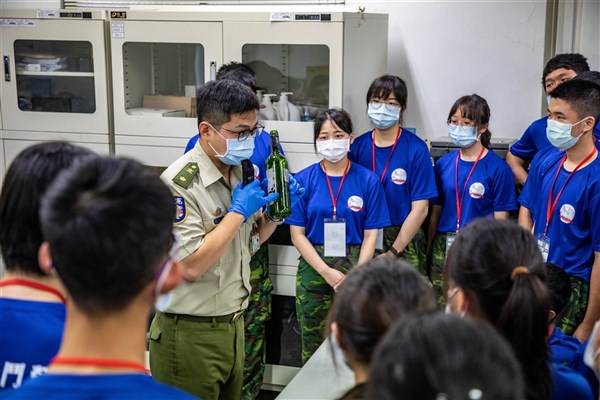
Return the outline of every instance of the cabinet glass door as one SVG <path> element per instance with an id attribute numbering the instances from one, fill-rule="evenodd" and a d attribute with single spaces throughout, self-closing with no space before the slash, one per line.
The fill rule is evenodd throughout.
<path id="1" fill-rule="evenodd" d="M 237 61 L 246 63 L 256 72 L 258 89 L 257 94 L 261 102 L 259 117 L 264 123 L 267 129 L 278 129 L 282 142 L 313 143 L 312 122 L 319 111 L 332 107 L 340 107 L 342 103 L 343 22 L 224 22 L 224 62 Z"/>
<path id="2" fill-rule="evenodd" d="M 27 28 L 2 28 L 2 43 L 5 74 L 2 83 L 2 108 L 4 129 L 26 131 L 87 133 L 108 134 L 108 110 L 104 22 L 100 20 L 35 20 L 34 24 Z"/>
<path id="3" fill-rule="evenodd" d="M 17 101 L 18 108 L 22 111 L 43 112 L 79 113 L 92 113 L 96 110 L 95 100 L 92 43 L 83 41 L 28 40 L 15 40 L 14 45 L 14 51 L 16 67 Z"/>
<path id="4" fill-rule="evenodd" d="M 112 52 L 115 130 L 117 136 L 124 135 L 188 138 L 197 132 L 196 111 L 196 93 L 199 87 L 210 79 L 222 62 L 222 23 L 154 21 L 129 21 L 112 21 L 111 24 L 122 24 L 124 33 L 121 37 L 112 39 Z M 121 141 L 117 138 L 117 147 Z"/>

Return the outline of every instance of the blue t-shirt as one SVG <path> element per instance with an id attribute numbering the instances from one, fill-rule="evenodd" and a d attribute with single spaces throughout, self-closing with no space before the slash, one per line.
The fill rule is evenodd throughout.
<path id="1" fill-rule="evenodd" d="M 517 209 L 517 203 L 514 179 L 511 170 L 504 160 L 491 151 L 490 151 L 479 161 L 470 178 L 464 193 L 461 217 L 461 229 L 475 219 L 482 217 L 493 217 L 493 213 L 497 211 L 511 211 Z M 439 197 L 435 202 L 442 206 L 442 210 L 437 230 L 442 233 L 455 232 L 457 221 L 456 186 L 456 159 L 460 150 L 455 150 L 438 159 L 435 165 L 435 171 Z M 467 177 L 475 162 L 465 161 L 459 158 L 458 167 L 458 193 L 460 199 Z"/>
<path id="2" fill-rule="evenodd" d="M 190 400 L 196 398 L 179 390 L 157 382 L 147 375 L 132 373 L 134 374 L 108 374 L 98 375 L 76 374 L 48 374 L 29 381 L 18 390 L 11 391 L 5 399 L 9 400 L 109 400 L 152 400 L 157 399 Z"/>
<path id="3" fill-rule="evenodd" d="M 437 196 L 437 190 L 431 157 L 426 144 L 417 136 L 408 130 L 403 129 L 384 178 L 383 184 L 392 226 L 401 226 L 411 210 L 413 201 L 433 199 Z M 349 156 L 351 160 L 372 171 L 372 130 L 356 138 L 351 146 Z M 380 179 L 391 152 L 393 146 L 383 147 L 375 146 L 375 153 L 376 164 L 375 175 Z"/>
<path id="4" fill-rule="evenodd" d="M 531 161 L 539 151 L 552 146 L 546 135 L 547 122 L 548 118 L 547 116 L 532 122 L 522 135 L 521 138 L 510 147 L 510 153 L 526 161 Z M 598 141 L 600 138 L 600 122 L 594 128 L 593 134 Z"/>
<path id="5" fill-rule="evenodd" d="M 553 382 L 553 388 L 551 398 L 551 400 L 576 400 L 592 400 L 594 399 L 591 388 L 586 380 L 572 369 L 562 365 L 551 363 L 551 371 Z"/>
<path id="6" fill-rule="evenodd" d="M 548 261 L 561 267 L 571 276 L 589 281 L 595 251 L 600 251 L 600 157 L 597 157 L 593 162 L 575 173 L 563 191 L 550 222 L 547 234 L 550 242 Z M 534 225 L 534 234 L 539 238 L 544 233 L 549 192 L 557 170 L 565 153 L 554 148 L 550 148 L 537 155 L 531 165 L 528 177 L 520 197 L 520 203 L 531 212 Z M 563 167 L 558 175 L 553 192 L 553 201 L 570 174 Z"/>
<path id="7" fill-rule="evenodd" d="M 65 319 L 65 306 L 61 303 L 31 301 L 3 298 L 0 301 L 0 393 L 7 390 L 17 388 L 25 381 L 30 378 L 34 378 L 46 372 L 49 362 L 58 352 L 62 337 Z"/>
<path id="8" fill-rule="evenodd" d="M 374 174 L 369 170 L 353 162 L 350 167 L 340 193 L 337 204 L 337 219 L 345 219 L 346 227 L 346 244 L 362 245 L 364 230 L 383 228 L 390 225 L 388 210 L 382 186 Z M 333 206 L 325 174 L 322 169 L 320 163 L 316 163 L 297 173 L 295 177 L 298 182 L 306 191 L 302 198 L 293 207 L 292 213 L 286 220 L 286 224 L 305 227 L 306 236 L 313 245 L 324 245 L 324 220 L 333 218 Z M 334 197 L 337 195 L 342 177 L 329 177 Z"/>
<path id="9" fill-rule="evenodd" d="M 554 327 L 552 334 L 548 340 L 550 351 L 551 361 L 554 363 L 571 367 L 575 364 L 577 358 L 581 348 L 581 344 L 578 339 L 563 333 L 558 327 Z"/>
<path id="10" fill-rule="evenodd" d="M 270 134 L 263 129 L 260 133 L 255 136 L 254 140 L 255 148 L 253 154 L 250 158 L 254 166 L 256 179 L 262 182 L 266 177 L 266 160 L 271 154 L 271 143 Z M 199 139 L 199 134 L 197 134 L 190 138 L 186 146 L 184 153 L 186 153 L 194 148 Z M 280 144 L 280 151 L 283 155 L 284 153 L 283 149 Z"/>

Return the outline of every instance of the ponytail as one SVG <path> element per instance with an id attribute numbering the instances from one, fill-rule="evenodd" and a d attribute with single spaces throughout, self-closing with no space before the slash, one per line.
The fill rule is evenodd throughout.
<path id="1" fill-rule="evenodd" d="M 545 339 L 547 335 L 548 317 L 550 309 L 550 295 L 542 277 L 528 271 L 526 267 L 516 267 L 511 274 L 512 287 L 501 309 L 500 314 L 495 324 L 497 328 L 511 344 L 517 358 L 524 367 L 523 371 L 527 385 L 526 393 L 528 399 L 549 399 L 551 394 L 551 376 L 548 364 L 548 358 L 549 348 Z M 524 268 L 526 272 L 514 273 Z"/>
<path id="2" fill-rule="evenodd" d="M 487 130 L 480 134 L 480 139 L 482 146 L 489 150 L 491 142 L 491 137 L 492 135 L 490 130 L 489 129 L 485 129 Z"/>

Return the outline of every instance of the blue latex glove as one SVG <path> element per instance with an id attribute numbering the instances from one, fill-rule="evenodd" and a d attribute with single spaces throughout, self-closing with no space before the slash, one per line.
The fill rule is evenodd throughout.
<path id="1" fill-rule="evenodd" d="M 266 205 L 276 200 L 280 194 L 276 193 L 273 193 L 267 196 L 264 190 L 260 186 L 260 182 L 256 180 L 243 187 L 241 183 L 237 185 L 234 190 L 231 205 L 228 211 L 237 213 L 243 215 L 245 221 L 254 214 L 260 210 Z"/>
<path id="2" fill-rule="evenodd" d="M 293 208 L 296 203 L 301 199 L 305 192 L 305 188 L 300 186 L 300 185 L 293 175 L 289 175 L 289 183 L 290 199 L 291 207 Z"/>

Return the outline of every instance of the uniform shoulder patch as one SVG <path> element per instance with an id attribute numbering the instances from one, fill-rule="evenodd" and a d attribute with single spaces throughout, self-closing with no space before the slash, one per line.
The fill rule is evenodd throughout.
<path id="1" fill-rule="evenodd" d="M 184 198 L 180 196 L 174 196 L 174 199 L 176 207 L 175 223 L 179 223 L 186 219 L 187 213 L 185 202 Z"/>
<path id="2" fill-rule="evenodd" d="M 181 187 L 185 189 L 189 188 L 192 182 L 194 177 L 199 173 L 199 169 L 197 163 L 190 162 L 185 165 L 186 166 L 177 173 L 177 175 L 171 180 L 176 184 Z"/>

